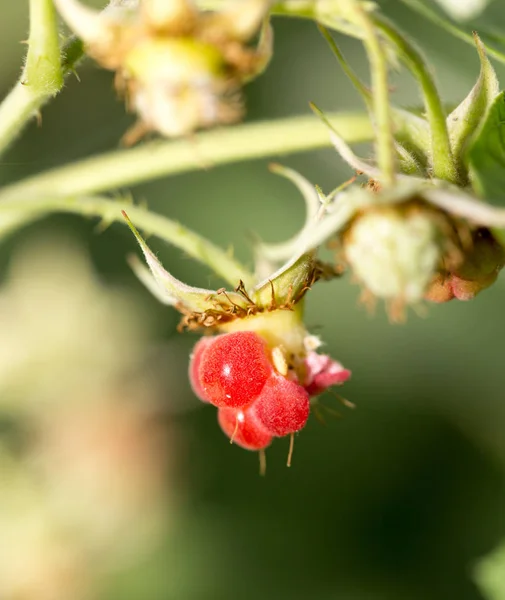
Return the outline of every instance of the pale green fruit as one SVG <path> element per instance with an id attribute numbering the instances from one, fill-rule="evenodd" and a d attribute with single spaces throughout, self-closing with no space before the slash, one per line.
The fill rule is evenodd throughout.
<path id="1" fill-rule="evenodd" d="M 357 218 L 346 237 L 345 256 L 360 281 L 377 297 L 385 299 L 397 299 L 409 303 L 415 303 L 421 300 L 435 272 L 441 258 L 440 233 L 432 214 L 415 209 L 409 212 L 400 211 L 392 207 L 368 212 Z"/>

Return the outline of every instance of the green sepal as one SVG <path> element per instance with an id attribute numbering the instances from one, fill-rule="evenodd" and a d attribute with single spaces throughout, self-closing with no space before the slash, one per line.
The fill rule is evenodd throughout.
<path id="1" fill-rule="evenodd" d="M 398 143 L 394 143 L 399 161 L 401 171 L 405 174 L 410 175 L 421 177 L 423 176 L 422 168 L 417 159 L 415 155 L 407 150 L 404 146 Z"/>
<path id="2" fill-rule="evenodd" d="M 252 300 L 259 309 L 289 308 L 300 300 L 315 280 L 316 270 L 316 265 L 314 256 L 314 252 L 309 252 L 289 261 L 267 279 L 256 286 L 251 295 Z"/>
<path id="3" fill-rule="evenodd" d="M 306 215 L 305 222 L 300 231 L 295 234 L 292 238 L 284 242 L 267 244 L 260 240 L 256 240 L 254 249 L 255 257 L 255 272 L 259 280 L 265 279 L 279 264 L 288 260 L 298 252 L 299 240 L 302 235 L 311 228 L 312 224 L 317 218 L 322 207 L 322 203 L 318 193 L 313 184 L 300 174 L 293 170 L 278 164 L 270 164 L 270 171 L 283 177 L 290 181 L 296 186 L 303 197 L 305 203 Z"/>
<path id="4" fill-rule="evenodd" d="M 485 48 L 477 34 L 473 33 L 481 64 L 480 73 L 476 83 L 468 95 L 450 114 L 447 118 L 447 124 L 452 152 L 461 176 L 464 172 L 463 154 L 467 143 L 471 137 L 479 128 L 484 121 L 489 110 L 500 91 L 497 76 L 486 54 Z"/>
<path id="5" fill-rule="evenodd" d="M 501 92 L 495 99 L 482 124 L 480 129 L 471 142 L 465 156 L 469 172 L 470 180 L 475 191 L 478 195 L 495 205 L 505 205 L 505 92 Z"/>
<path id="6" fill-rule="evenodd" d="M 174 277 L 166 271 L 155 255 L 150 249 L 127 215 L 125 211 L 121 211 L 129 227 L 135 236 L 141 248 L 150 271 L 151 276 L 140 262 L 130 259 L 130 265 L 143 284 L 163 303 L 174 306 L 183 312 L 189 311 L 202 313 L 206 311 L 220 309 L 231 309 L 235 306 L 247 310 L 249 304 L 243 296 L 235 292 L 228 292 L 211 290 L 189 286 Z"/>
<path id="7" fill-rule="evenodd" d="M 427 167 L 431 151 L 431 138 L 430 127 L 427 121 L 423 118 L 407 110 L 394 107 L 392 107 L 392 116 L 395 140 L 401 144 L 418 162 L 420 166 Z"/>

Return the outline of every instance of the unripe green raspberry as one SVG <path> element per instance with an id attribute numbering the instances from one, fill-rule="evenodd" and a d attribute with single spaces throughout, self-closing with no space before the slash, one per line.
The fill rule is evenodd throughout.
<path id="1" fill-rule="evenodd" d="M 357 218 L 351 226 L 345 238 L 344 247 L 345 257 L 360 281 L 377 297 L 389 300 L 397 300 L 412 304 L 421 300 L 432 278 L 441 257 L 440 231 L 434 216 L 430 211 L 420 207 L 413 206 L 406 209 L 400 209 L 391 207 L 369 210 Z"/>

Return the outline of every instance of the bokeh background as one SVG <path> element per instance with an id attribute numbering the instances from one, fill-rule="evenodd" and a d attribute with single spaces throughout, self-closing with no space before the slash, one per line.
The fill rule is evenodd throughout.
<path id="1" fill-rule="evenodd" d="M 0 447 L 5 457 L 0 468 L 0 556 L 6 557 L 0 573 L 0 598 L 20 600 L 88 597 L 129 600 L 279 599 L 356 600 L 477 600 L 485 597 L 474 581 L 475 564 L 505 538 L 505 371 L 501 337 L 505 335 L 505 278 L 471 302 L 428 307 L 424 315 L 411 312 L 405 325 L 391 325 L 382 306 L 371 317 L 358 302 L 359 288 L 348 279 L 317 285 L 307 300 L 308 327 L 324 338 L 327 351 L 354 371 L 344 393 L 358 407 L 323 426 L 312 418 L 296 443 L 293 468 L 286 469 L 287 441 L 281 439 L 268 452 L 267 477 L 259 478 L 257 456 L 230 445 L 217 427 L 215 411 L 196 402 L 184 373 L 195 334 L 176 334 L 177 315 L 151 298 L 128 269 L 124 257 L 136 247 L 132 235 L 120 224 L 100 232 L 93 221 L 58 215 L 32 225 L 1 243 L 0 337 L 1 409 Z M 267 171 L 268 160 L 260 160 L 145 183 L 130 190 L 136 200 L 146 199 L 151 209 L 178 220 L 248 260 L 251 230 L 272 242 L 292 235 L 303 221 L 303 202 L 291 184 Z M 2 185 L 54 166 L 114 148 L 132 120 L 114 94 L 112 76 L 88 61 L 79 66 L 80 82 L 71 76 L 62 94 L 43 110 L 41 127 L 33 122 L 0 163 Z M 313 23 L 275 19 L 275 56 L 265 75 L 247 87 L 248 121 L 307 113 L 310 99 L 326 110 L 355 109 L 360 102 Z M 383 10 L 419 42 L 433 65 L 444 99 L 450 104 L 462 99 L 475 81 L 479 63 L 475 52 L 392 0 L 381 2 Z M 27 31 L 28 1 L 0 0 L 0 89 L 4 95 L 19 74 Z M 279 158 L 328 191 L 353 174 L 332 150 Z M 186 282 L 204 287 L 221 285 L 215 277 L 175 249 L 151 240 L 166 268 Z M 394 75 L 394 100 L 398 105 L 418 106 L 420 95 L 407 72 Z M 477 24 L 505 32 L 504 1 L 494 1 Z M 343 51 L 363 77 L 368 69 L 359 43 L 338 36 Z M 11 351 L 21 338 L 23 350 L 12 383 Z M 496 64 L 498 74 L 505 82 L 505 69 Z"/>

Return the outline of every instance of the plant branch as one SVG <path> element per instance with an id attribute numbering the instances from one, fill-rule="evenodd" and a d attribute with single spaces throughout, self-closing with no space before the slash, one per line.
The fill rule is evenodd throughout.
<path id="1" fill-rule="evenodd" d="M 177 222 L 134 205 L 130 202 L 113 200 L 102 197 L 60 197 L 50 196 L 3 201 L 0 206 L 0 234 L 9 233 L 27 223 L 50 213 L 60 212 L 100 218 L 103 224 L 107 226 L 114 222 L 126 223 L 120 211 L 126 210 L 133 223 L 147 235 L 153 235 L 179 248 L 191 257 L 208 266 L 225 281 L 236 287 L 241 279 L 248 288 L 253 288 L 254 282 L 253 275 L 232 256 L 211 242 Z"/>
<path id="2" fill-rule="evenodd" d="M 314 116 L 304 116 L 242 125 L 199 133 L 196 138 L 171 141 L 158 140 L 127 150 L 117 150 L 47 171 L 6 187 L 0 193 L 0 202 L 9 199 L 40 196 L 61 196 L 84 195 L 140 183 L 147 180 L 245 160 L 311 150 L 332 145 L 326 128 Z M 373 130 L 368 117 L 365 113 L 339 113 L 328 116 L 332 125 L 348 143 L 371 141 L 373 137 Z"/>
<path id="3" fill-rule="evenodd" d="M 63 84 L 63 78 L 61 66 L 58 29 L 55 11 L 52 0 L 30 0 L 30 29 L 28 43 L 28 49 L 25 66 L 19 81 L 0 105 L 0 153 L 4 152 L 21 131 L 27 121 L 37 115 L 40 107 L 60 90 Z"/>
<path id="4" fill-rule="evenodd" d="M 395 154 L 390 105 L 388 79 L 388 68 L 385 53 L 373 22 L 370 17 L 356 0 L 347 0 L 347 4 L 350 15 L 355 24 L 363 30 L 363 40 L 370 65 L 372 89 L 372 106 L 377 134 L 376 144 L 377 162 L 382 176 L 386 184 L 393 184 L 395 176 Z"/>
<path id="5" fill-rule="evenodd" d="M 453 182 L 458 178 L 452 154 L 446 122 L 446 114 L 432 75 L 419 51 L 387 20 L 383 16 L 374 15 L 375 24 L 385 37 L 394 44 L 399 55 L 419 82 L 423 94 L 427 119 L 430 125 L 431 133 L 431 147 L 433 175 L 438 178 Z"/>

